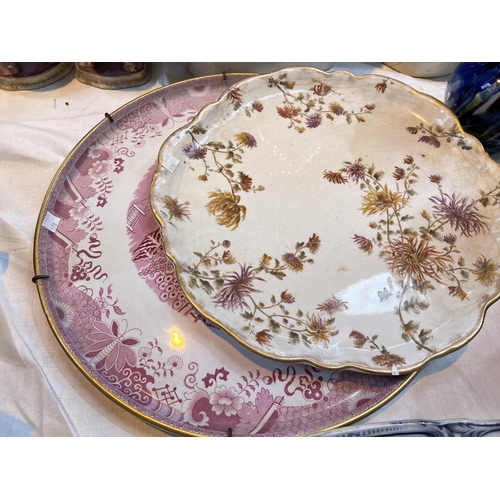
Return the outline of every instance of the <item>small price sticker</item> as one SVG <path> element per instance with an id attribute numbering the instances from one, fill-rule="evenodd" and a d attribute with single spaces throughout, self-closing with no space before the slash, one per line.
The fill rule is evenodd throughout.
<path id="1" fill-rule="evenodd" d="M 49 212 L 47 212 L 44 217 L 43 221 L 42 222 L 42 226 L 48 229 L 49 231 L 54 232 L 57 230 L 60 220 L 60 218 L 56 216 Z"/>
<path id="2" fill-rule="evenodd" d="M 180 162 L 180 160 L 176 158 L 172 155 L 170 154 L 166 154 L 164 158 L 162 163 L 163 165 L 169 172 L 174 173 L 177 167 Z"/>
<path id="3" fill-rule="evenodd" d="M 399 372 L 396 366 L 396 365 L 393 364 L 392 367 L 392 375 L 394 376 L 398 376 L 399 374 Z"/>

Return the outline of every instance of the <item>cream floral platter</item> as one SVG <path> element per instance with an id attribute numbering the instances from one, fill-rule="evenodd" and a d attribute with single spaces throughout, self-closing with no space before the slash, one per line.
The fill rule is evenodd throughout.
<path id="1" fill-rule="evenodd" d="M 152 209 L 161 226 L 164 250 L 175 265 L 178 279 L 188 298 L 203 315 L 254 352 L 279 361 L 308 363 L 329 370 L 351 369 L 381 374 L 411 373 L 433 359 L 460 348 L 478 333 L 487 307 L 499 297 L 500 248 L 497 241 L 500 191 L 498 164 L 491 160 L 478 141 L 463 132 L 456 117 L 440 102 L 392 79 L 375 75 L 356 76 L 339 70 L 329 74 L 315 69 L 294 67 L 244 80 L 228 88 L 218 101 L 205 107 L 194 120 L 171 135 L 162 145 L 151 189 Z"/>

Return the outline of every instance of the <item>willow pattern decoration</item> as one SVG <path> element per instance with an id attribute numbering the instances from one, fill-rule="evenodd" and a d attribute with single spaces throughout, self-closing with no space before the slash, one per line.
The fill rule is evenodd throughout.
<path id="1" fill-rule="evenodd" d="M 485 206 L 498 203 L 500 188 L 499 184 L 488 192 L 482 191 L 477 199 L 470 200 L 458 193 L 447 194 L 444 186 L 445 180 L 441 175 L 431 174 L 428 181 L 435 186 L 436 194 L 428 198 L 428 209 L 422 210 L 417 218 L 408 210 L 414 197 L 418 196 L 416 189 L 419 179 L 419 167 L 410 154 L 402 159 L 400 167 L 395 165 L 391 180 L 384 182 L 384 173 L 373 165 L 364 164 L 361 158 L 351 161 L 344 161 L 344 167 L 337 171 L 324 170 L 324 179 L 334 184 L 343 185 L 350 182 L 358 185 L 362 194 L 360 211 L 365 215 L 374 217 L 369 224 L 372 233 L 368 235 L 353 234 L 352 239 L 361 251 L 369 255 L 378 248 L 379 255 L 396 280 L 388 277 L 387 286 L 377 293 L 382 302 L 394 295 L 398 300 L 395 312 L 399 320 L 403 339 L 407 342 L 413 341 L 417 347 L 435 354 L 436 349 L 429 345 L 432 339 L 433 329 L 416 320 L 416 316 L 431 306 L 428 296 L 435 288 L 436 283 L 447 286 L 449 295 L 463 301 L 468 299 L 467 284 L 472 277 L 484 287 L 492 287 L 499 279 L 499 263 L 481 254 L 468 263 L 462 254 L 463 247 L 468 245 L 467 239 L 483 234 L 490 230 L 487 219 L 479 210 Z M 375 364 L 388 367 L 405 365 L 405 358 L 391 354 L 384 346 L 379 347 L 375 342 L 378 336 L 369 338 L 358 331 L 353 331 L 350 335 L 355 347 L 361 348 L 368 344 L 372 350 L 380 351 L 372 359 Z"/>
<path id="2" fill-rule="evenodd" d="M 184 435 L 225 437 L 230 426 L 234 436 L 298 436 L 348 423 L 378 409 L 410 383 L 414 376 L 384 377 L 348 371 L 334 372 L 310 366 L 268 361 L 265 367 L 258 357 L 241 355 L 241 350 L 224 341 L 192 307 L 179 285 L 176 272 L 163 250 L 160 231 L 150 207 L 149 191 L 156 165 L 150 162 L 173 127 L 187 124 L 202 106 L 219 98 L 229 85 L 240 81 L 244 75 L 228 75 L 227 83 L 217 76 L 175 83 L 146 94 L 113 113 L 114 121 L 104 120 L 76 145 L 57 173 L 42 205 L 34 239 L 35 275 L 50 275 L 50 280 L 38 281 L 37 289 L 49 324 L 64 351 L 87 378 L 114 403 L 159 429 Z M 196 205 L 197 197 L 165 191 L 155 198 L 155 209 L 165 223 L 162 227 L 174 236 L 185 231 L 192 233 L 206 202 Z M 98 166 L 106 169 L 113 186 L 109 194 L 99 190 Z M 55 233 L 41 225 L 47 212 L 61 218 Z M 171 218 L 176 228 L 166 222 L 170 217 L 163 196 L 170 196 L 172 213 L 189 213 L 189 217 Z M 284 283 L 263 270 L 259 275 L 279 284 Z M 309 270 L 317 266 L 323 247 L 314 255 L 315 265 L 304 265 Z M 234 252 L 238 238 L 226 228 L 222 228 L 230 235 Z M 207 183 L 199 183 L 194 175 L 193 183 L 197 189 Z M 108 194 L 107 203 L 98 204 L 104 194 Z M 149 133 L 154 125 L 162 135 Z M 304 275 L 290 270 L 287 277 Z M 143 142 L 133 140 L 142 134 Z"/>

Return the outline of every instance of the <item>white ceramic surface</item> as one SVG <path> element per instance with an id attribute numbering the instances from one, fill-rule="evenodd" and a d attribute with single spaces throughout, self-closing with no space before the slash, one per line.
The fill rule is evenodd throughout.
<path id="1" fill-rule="evenodd" d="M 339 70 L 330 74 L 308 68 L 290 68 L 285 71 L 254 77 L 228 89 L 217 102 L 205 108 L 195 120 L 169 137 L 160 150 L 159 165 L 151 189 L 152 206 L 161 225 L 165 251 L 175 263 L 180 284 L 199 311 L 247 347 L 269 358 L 291 362 L 303 361 L 331 370 L 349 368 L 381 374 L 409 373 L 434 358 L 457 349 L 473 338 L 482 323 L 486 307 L 498 298 L 500 252 L 497 241 L 499 210 L 498 165 L 489 158 L 476 140 L 462 132 L 454 115 L 441 103 L 393 79 L 372 75 L 357 77 Z"/>

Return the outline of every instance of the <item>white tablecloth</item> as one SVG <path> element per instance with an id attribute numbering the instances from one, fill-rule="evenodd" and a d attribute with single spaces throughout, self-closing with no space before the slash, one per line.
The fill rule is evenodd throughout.
<path id="1" fill-rule="evenodd" d="M 63 161 L 80 139 L 103 118 L 105 112 L 110 112 L 148 91 L 190 77 L 183 63 L 159 63 L 155 65 L 152 81 L 141 87 L 116 91 L 103 90 L 81 84 L 71 75 L 46 88 L 35 91 L 10 92 L 0 91 L 0 299 L 0 436 L 160 436 L 165 435 L 112 402 L 90 383 L 75 367 L 58 344 L 45 318 L 35 286 L 31 280 L 33 276 L 33 239 L 38 214 L 49 184 Z M 407 419 L 449 419 L 460 418 L 487 420 L 500 419 L 500 389 L 498 383 L 500 376 L 500 302 L 489 308 L 483 328 L 470 344 L 458 351 L 428 364 L 399 396 L 359 423 Z M 381 64 L 335 63 L 330 70 L 345 69 L 355 74 L 374 73 L 391 76 L 443 101 L 447 78 L 417 79 L 395 72 Z M 500 154 L 493 158 L 500 162 Z"/>

